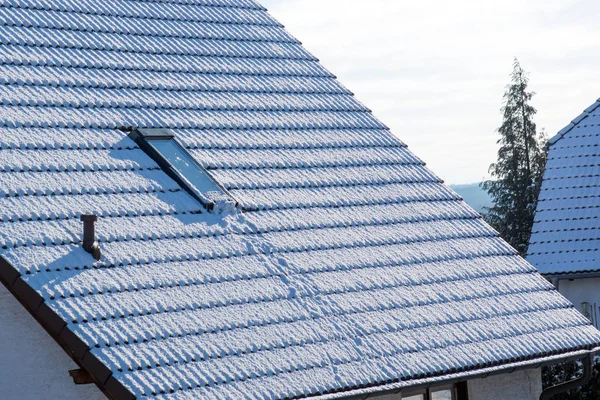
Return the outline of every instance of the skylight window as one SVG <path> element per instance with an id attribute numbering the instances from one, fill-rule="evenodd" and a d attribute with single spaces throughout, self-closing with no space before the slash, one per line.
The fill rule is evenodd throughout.
<path id="1" fill-rule="evenodd" d="M 155 160 L 164 171 L 187 191 L 209 211 L 220 212 L 237 208 L 238 203 L 230 193 L 212 177 L 210 173 L 196 161 L 186 149 L 176 140 L 173 132 L 167 129 L 135 129 L 129 135 L 149 156 Z"/>

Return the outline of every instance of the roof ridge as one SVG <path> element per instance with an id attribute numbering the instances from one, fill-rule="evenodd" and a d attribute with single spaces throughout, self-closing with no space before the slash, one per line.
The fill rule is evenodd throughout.
<path id="1" fill-rule="evenodd" d="M 584 110 L 579 116 L 574 119 L 566 126 L 562 129 L 555 135 L 548 140 L 548 145 L 553 145 L 562 138 L 578 124 L 584 119 L 588 117 L 590 114 L 592 112 L 600 106 L 600 97 L 596 102 Z"/>

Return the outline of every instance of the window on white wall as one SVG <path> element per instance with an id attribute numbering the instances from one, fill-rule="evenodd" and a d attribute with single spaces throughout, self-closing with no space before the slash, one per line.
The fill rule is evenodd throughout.
<path id="1" fill-rule="evenodd" d="M 466 382 L 461 382 L 456 384 L 446 385 L 413 391 L 409 390 L 403 391 L 402 396 L 399 396 L 398 399 L 407 400 L 468 400 L 467 389 Z M 382 398 L 382 400 L 386 400 L 388 399 Z"/>
<path id="2" fill-rule="evenodd" d="M 453 390 L 451 389 L 444 389 L 437 391 L 431 392 L 430 396 L 431 400 L 455 400 L 457 396 L 453 396 Z"/>
<path id="3" fill-rule="evenodd" d="M 425 398 L 423 394 L 417 394 L 419 395 L 415 395 L 406 397 L 402 397 L 403 400 L 425 400 Z"/>

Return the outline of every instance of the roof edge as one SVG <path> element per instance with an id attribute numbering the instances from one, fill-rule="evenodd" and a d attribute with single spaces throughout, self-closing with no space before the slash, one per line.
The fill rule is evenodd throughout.
<path id="1" fill-rule="evenodd" d="M 318 400 L 363 400 L 375 396 L 400 393 L 406 389 L 423 389 L 440 384 L 449 384 L 461 382 L 473 379 L 485 378 L 489 376 L 505 373 L 512 373 L 519 370 L 538 368 L 544 366 L 566 361 L 573 361 L 581 358 L 589 354 L 594 355 L 600 351 L 600 347 L 596 347 L 588 350 L 583 350 L 573 351 L 561 354 L 533 359 L 463 372 L 422 379 L 399 382 L 363 389 L 359 389 L 329 394 L 311 398 Z"/>
<path id="2" fill-rule="evenodd" d="M 0 281 L 21 304 L 59 345 L 76 364 L 90 374 L 99 390 L 112 400 L 134 400 L 136 396 L 112 376 L 112 372 L 90 352 L 91 349 L 68 328 L 66 322 L 48 306 L 42 296 L 24 281 L 19 273 L 4 257 L 0 256 Z M 409 380 L 365 388 L 361 388 L 308 397 L 317 400 L 355 400 L 364 399 L 374 396 L 400 392 L 404 389 L 416 389 L 427 388 L 433 385 L 454 383 L 504 373 L 511 373 L 517 370 L 535 368 L 560 362 L 579 359 L 588 354 L 600 352 L 600 347 L 566 352 L 561 354 L 536 358 L 519 362 L 515 362 L 426 378 Z"/>
<path id="3" fill-rule="evenodd" d="M 550 146 L 555 144 L 559 140 L 564 137 L 564 135 L 570 131 L 578 124 L 584 119 L 589 116 L 589 114 L 599 107 L 600 107 L 600 97 L 596 102 L 589 107 L 585 109 L 583 113 L 582 113 L 561 130 L 555 135 L 548 140 L 548 145 Z"/>
<path id="4" fill-rule="evenodd" d="M 100 391 L 111 400 L 131 400 L 136 398 L 128 389 L 112 376 L 112 371 L 90 352 L 90 347 L 85 343 L 72 331 L 67 327 L 67 323 L 46 304 L 42 296 L 22 279 L 20 274 L 4 257 L 0 256 L 0 281 L 36 321 L 55 341 L 75 363 L 78 367 L 87 371 Z"/>
<path id="5" fill-rule="evenodd" d="M 594 270 L 582 270 L 553 272 L 547 273 L 539 272 L 542 276 L 548 279 L 573 279 L 596 278 L 600 278 L 600 269 Z"/>

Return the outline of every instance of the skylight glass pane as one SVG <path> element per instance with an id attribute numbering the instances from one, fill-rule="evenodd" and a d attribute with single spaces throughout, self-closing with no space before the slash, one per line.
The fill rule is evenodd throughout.
<path id="1" fill-rule="evenodd" d="M 175 169 L 198 190 L 202 193 L 216 192 L 221 193 L 221 188 L 199 168 L 195 160 L 177 143 L 172 139 L 170 140 L 152 140 L 148 142 L 171 163 Z"/>
<path id="2" fill-rule="evenodd" d="M 129 137 L 135 141 L 167 174 L 177 182 L 189 193 L 201 203 L 207 210 L 220 213 L 238 210 L 238 203 L 210 174 L 204 167 L 197 162 L 185 148 L 178 143 L 173 132 L 167 129 L 135 129 L 130 132 Z"/>

